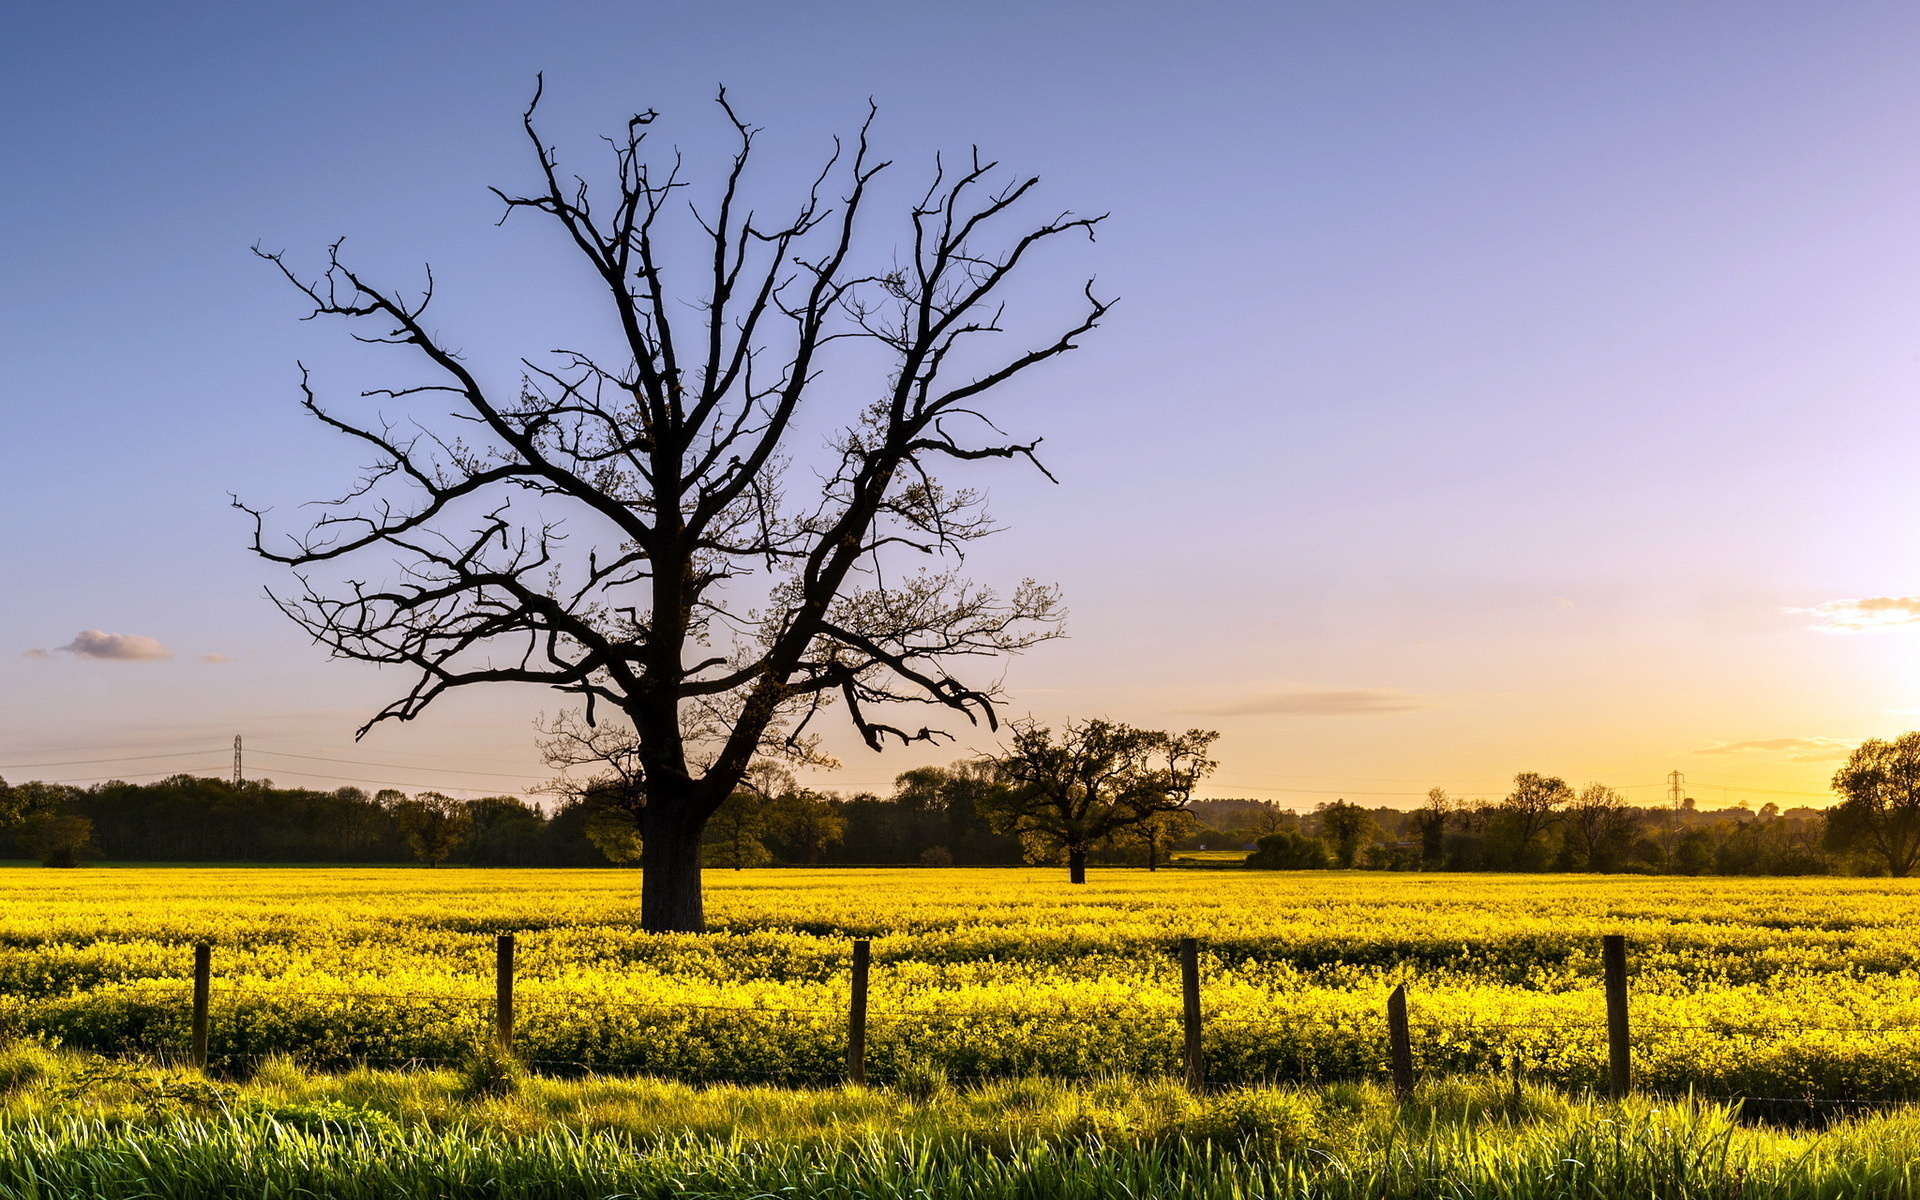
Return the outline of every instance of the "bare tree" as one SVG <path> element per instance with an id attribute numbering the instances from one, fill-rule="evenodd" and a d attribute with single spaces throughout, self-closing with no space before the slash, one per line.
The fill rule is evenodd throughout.
<path id="1" fill-rule="evenodd" d="M 1566 811 L 1569 835 L 1586 869 L 1605 872 L 1616 868 L 1638 832 L 1639 818 L 1620 793 L 1600 783 L 1591 783 L 1581 790 Z"/>
<path id="2" fill-rule="evenodd" d="M 1445 831 L 1462 806 L 1449 796 L 1445 789 L 1437 786 L 1429 789 L 1425 804 L 1413 810 L 1410 815 L 1421 844 L 1421 856 L 1424 864 L 1438 866 L 1445 858 Z"/>
<path id="3" fill-rule="evenodd" d="M 1163 814 L 1187 809 L 1194 786 L 1217 765 L 1205 756 L 1217 733 L 1194 729 L 1178 736 L 1095 719 L 1079 723 L 1067 722 L 1057 742 L 1050 729 L 1026 720 L 1015 725 L 1012 746 L 995 760 L 1003 778 L 1014 786 L 991 797 L 994 818 L 1003 829 L 1065 854 L 1071 883 L 1084 884 L 1088 851 L 1096 844 Z"/>
<path id="4" fill-rule="evenodd" d="M 599 728 L 598 706 L 612 706 L 629 729 L 643 851 L 642 925 L 649 930 L 703 929 L 700 869 L 703 829 L 758 755 L 810 758 L 815 717 L 836 700 L 871 748 L 948 736 L 895 715 L 904 705 L 935 705 L 996 728 L 997 685 L 960 679 L 965 662 L 1019 651 L 1059 632 L 1056 590 L 1027 580 L 1004 596 L 964 580 L 953 566 L 905 572 L 892 565 L 901 555 L 953 559 L 994 528 L 978 492 L 942 483 L 940 466 L 1035 457 L 1036 443 L 1002 435 L 982 405 L 1005 382 L 1070 350 L 1109 310 L 1088 284 L 1058 330 L 1002 351 L 1006 293 L 1043 246 L 1071 233 L 1091 236 L 1101 217 L 1020 218 L 1038 179 L 1002 177 L 977 151 L 957 167 L 936 159 L 930 185 L 906 206 L 898 242 L 868 250 L 865 210 L 886 164 L 868 148 L 873 113 L 777 220 L 751 202 L 747 182 L 758 131 L 738 118 L 723 91 L 718 100 L 734 141 L 729 167 L 704 203 L 687 203 L 680 155 L 651 159 L 652 111 L 635 117 L 613 142 L 610 190 L 567 176 L 533 124 L 538 92 L 523 121 L 541 183 L 526 196 L 498 192 L 507 212 L 544 216 L 588 268 L 620 343 L 610 355 L 569 348 L 522 361 L 504 385 L 464 358 L 425 318 L 433 283 L 409 297 L 349 267 L 336 242 L 317 278 L 262 250 L 322 315 L 346 320 L 359 340 L 408 348 L 428 377 L 364 395 L 408 409 L 406 417 L 355 419 L 322 405 L 303 366 L 304 407 L 372 454 L 369 473 L 305 531 L 270 537 L 256 508 L 254 549 L 298 574 L 300 591 L 274 600 L 335 656 L 409 669 L 413 685 L 366 723 L 416 718 L 449 689 L 504 682 L 542 684 L 582 698 L 581 723 Z M 785 476 L 819 435 L 800 432 L 803 410 L 814 427 L 840 425 L 796 487 Z M 353 564 L 399 563 L 397 577 L 366 583 Z M 859 398 L 836 419 L 823 410 L 836 396 Z M 690 291 L 668 286 L 692 262 Z"/>

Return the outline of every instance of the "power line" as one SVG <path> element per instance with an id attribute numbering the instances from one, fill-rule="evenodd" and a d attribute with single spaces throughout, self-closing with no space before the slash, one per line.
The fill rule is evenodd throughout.
<path id="1" fill-rule="evenodd" d="M 212 750 L 187 750 L 158 754 L 139 755 L 117 758 L 71 760 L 31 763 L 0 764 L 0 770 L 75 765 L 93 765 L 170 758 L 195 757 L 210 753 L 221 753 L 217 748 Z"/>
<path id="2" fill-rule="evenodd" d="M 449 773 L 524 780 L 531 772 L 501 773 L 440 767 L 347 760 L 328 757 L 277 751 L 255 749 L 254 754 L 272 757 L 291 758 L 361 767 Z"/>
<path id="3" fill-rule="evenodd" d="M 340 782 L 373 784 L 401 788 L 416 788 L 421 786 L 418 782 L 406 783 L 399 781 L 351 777 L 332 774 L 317 774 L 292 770 L 281 770 L 275 774 L 295 776 L 297 778 L 332 780 Z M 527 790 L 523 789 L 509 789 L 516 793 Z M 478 789 L 459 789 L 463 790 L 480 790 Z"/>

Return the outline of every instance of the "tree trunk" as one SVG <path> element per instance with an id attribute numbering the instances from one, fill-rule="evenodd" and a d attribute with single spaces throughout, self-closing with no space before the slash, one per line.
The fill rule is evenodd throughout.
<path id="1" fill-rule="evenodd" d="M 1086 850 L 1082 847 L 1070 847 L 1068 853 L 1069 876 L 1071 884 L 1084 884 L 1086 880 Z"/>
<path id="2" fill-rule="evenodd" d="M 646 932 L 705 932 L 701 864 L 702 840 L 699 825 L 656 818 L 643 821 L 641 925 Z"/>

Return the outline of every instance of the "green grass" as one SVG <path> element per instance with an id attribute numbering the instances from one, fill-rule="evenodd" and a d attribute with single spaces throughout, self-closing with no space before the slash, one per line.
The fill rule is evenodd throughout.
<path id="1" fill-rule="evenodd" d="M 1830 1198 L 1915 1196 L 1920 1111 L 1848 1119 L 1816 1132 L 1744 1124 L 1723 1106 L 1635 1101 L 1621 1106 L 1481 1077 L 1429 1083 L 1403 1106 L 1375 1086 L 1237 1089 L 1193 1097 L 1167 1080 L 1117 1080 L 1077 1084 L 1022 1079 L 957 1089 L 927 1069 L 886 1090 L 701 1087 L 644 1079 L 557 1080 L 517 1074 L 503 1093 L 480 1099 L 462 1071 L 310 1073 L 280 1058 L 238 1083 L 17 1043 L 0 1051 L 0 1197 L 201 1198 L 547 1197 L 1018 1198 L 1473 1197 Z"/>

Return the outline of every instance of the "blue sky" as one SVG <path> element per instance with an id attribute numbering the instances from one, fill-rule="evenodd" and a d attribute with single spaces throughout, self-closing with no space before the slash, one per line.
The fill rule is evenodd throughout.
<path id="1" fill-rule="evenodd" d="M 1012 397 L 1023 431 L 1043 435 L 1059 487 L 1012 468 L 982 474 L 1008 531 L 974 558 L 974 574 L 1005 583 L 1030 574 L 1064 585 L 1073 634 L 1009 670 L 1016 711 L 1222 728 L 1218 792 L 1309 804 L 1328 795 L 1490 790 L 1518 769 L 1640 786 L 1677 766 L 1721 796 L 1819 791 L 1837 745 L 1907 728 L 1920 704 L 1912 626 L 1833 634 L 1800 608 L 1917 593 L 1913 448 L 1920 440 L 1920 153 L 1912 146 L 1920 14 L 1894 4 L 1462 4 L 558 4 L 16 6 L 1 13 L 0 425 L 10 452 L 1 478 L 0 775 L 85 779 L 186 767 L 215 770 L 233 733 L 290 756 L 260 766 L 288 783 L 353 779 L 485 792 L 534 780 L 530 717 L 555 699 L 532 691 L 473 697 L 353 747 L 346 736 L 400 681 L 323 658 L 260 597 L 277 574 L 250 558 L 227 492 L 287 507 L 338 488 L 355 459 L 294 409 L 295 359 L 344 392 L 379 381 L 383 366 L 301 316 L 288 287 L 247 252 L 257 242 L 308 263 L 343 235 L 356 263 L 395 281 L 435 265 L 442 329 L 502 367 L 598 326 L 571 266 L 535 222 L 505 225 L 487 188 L 530 179 L 517 115 L 545 71 L 544 128 L 572 164 L 595 167 L 595 138 L 646 107 L 696 156 L 720 131 L 708 100 L 720 82 L 765 133 L 770 185 L 796 173 L 876 99 L 879 143 L 906 174 L 971 143 L 1042 179 L 1048 206 L 1113 213 L 1098 242 L 1045 262 L 1039 283 L 1070 292 L 1085 273 L 1123 302 L 1085 349 Z M 86 629 L 158 640 L 170 660 L 113 660 L 55 650 Z M 926 756 L 871 756 L 845 740 L 839 787 L 873 787 Z M 123 765 L 88 760 L 192 750 Z"/>

